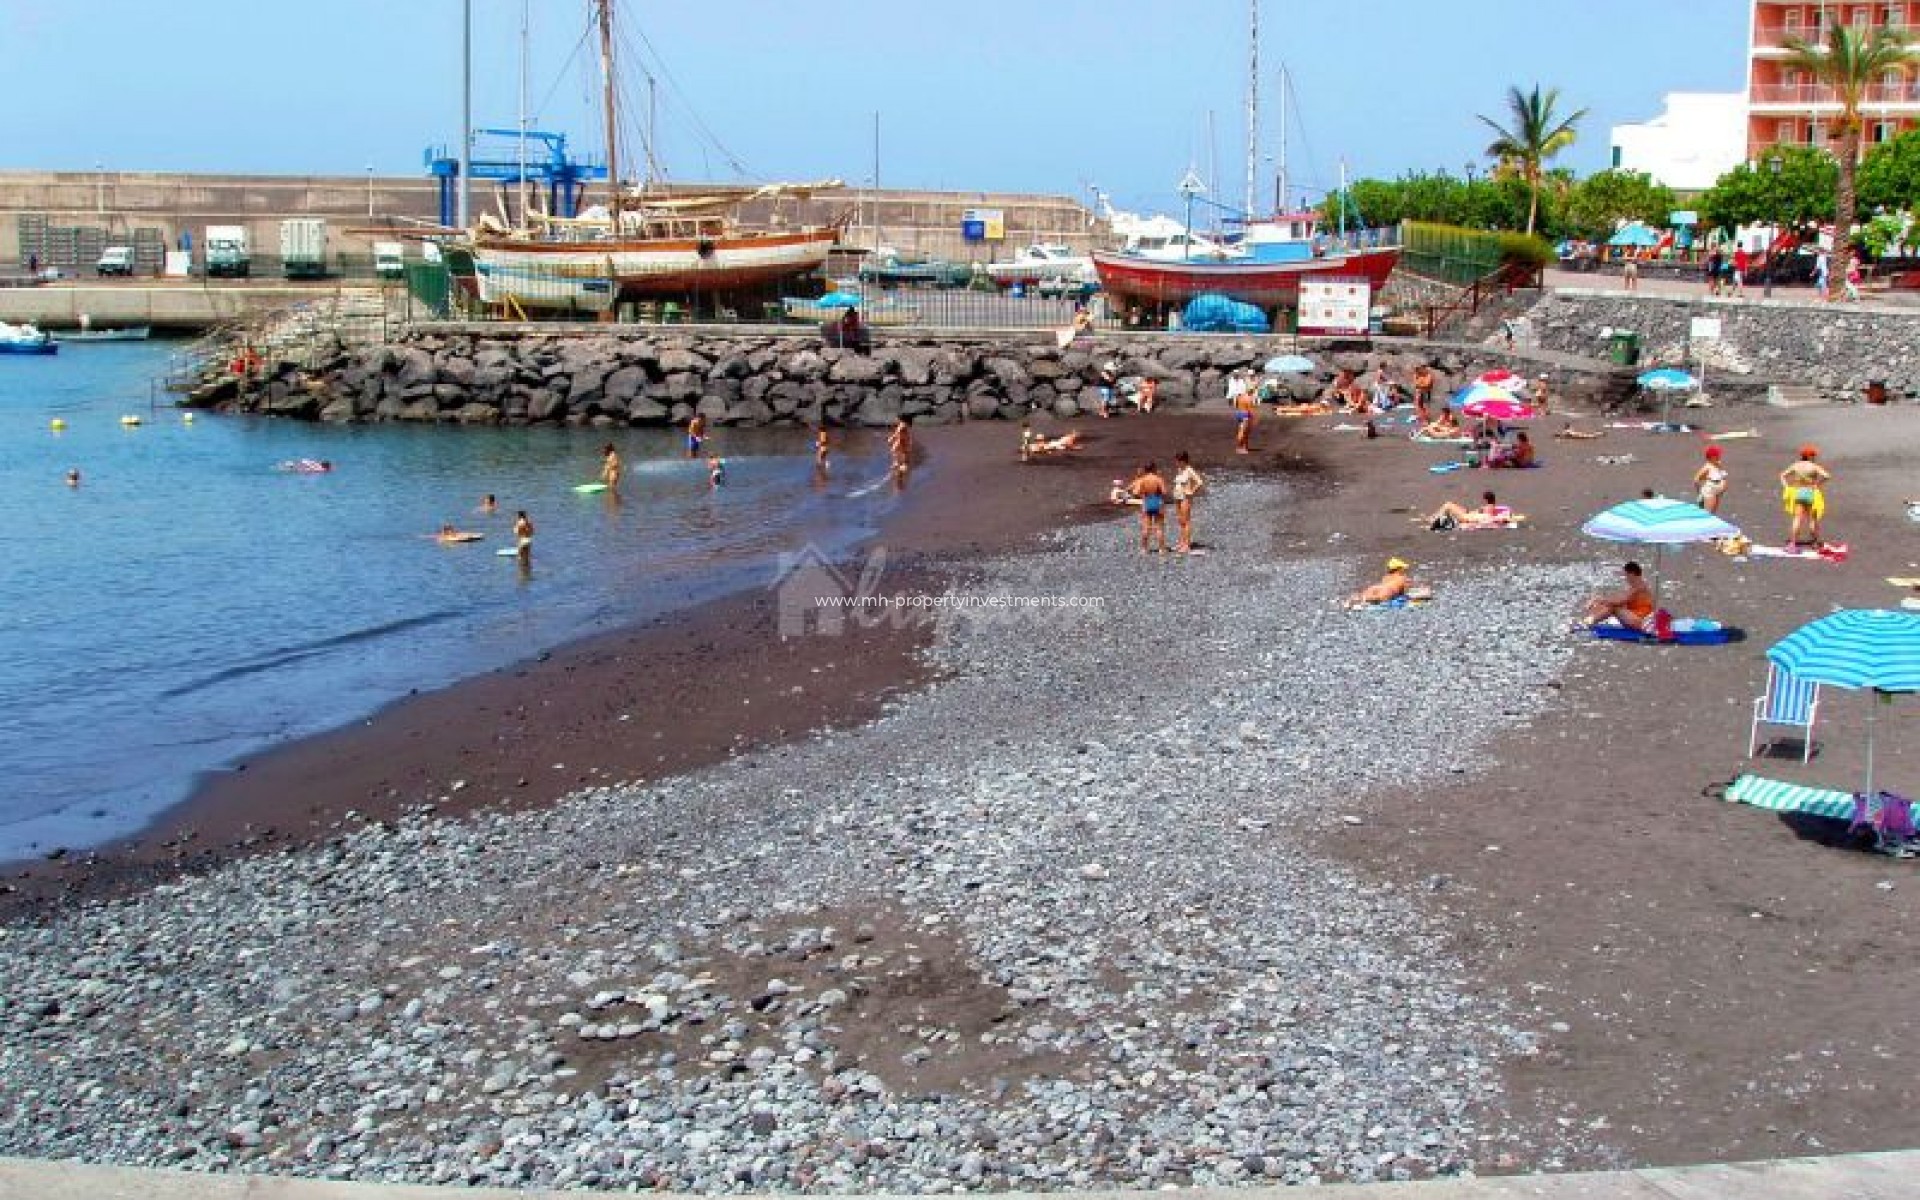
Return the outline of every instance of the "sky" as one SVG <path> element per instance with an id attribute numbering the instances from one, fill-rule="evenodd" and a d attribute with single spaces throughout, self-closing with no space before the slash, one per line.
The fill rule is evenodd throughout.
<path id="1" fill-rule="evenodd" d="M 1228 203 L 1245 195 L 1249 0 L 617 0 L 624 156 L 636 158 L 650 95 L 655 158 L 674 181 L 874 180 L 887 187 L 1089 195 L 1097 186 L 1121 208 L 1174 210 L 1189 166 Z M 0 0 L 0 110 L 10 113 L 0 168 L 409 175 L 421 172 L 425 147 L 456 144 L 460 125 L 461 0 Z M 1290 76 L 1287 162 L 1291 179 L 1309 201 L 1337 184 L 1342 159 L 1354 177 L 1484 167 L 1489 132 L 1475 114 L 1502 115 L 1508 85 L 1559 87 L 1564 111 L 1588 108 L 1577 144 L 1555 161 L 1583 174 L 1606 166 L 1610 125 L 1655 117 L 1667 91 L 1738 91 L 1744 82 L 1748 0 L 1374 0 L 1364 6 L 1261 0 L 1259 179 L 1268 203 L 1279 145 L 1281 64 Z M 530 23 L 526 92 L 532 127 L 568 132 L 575 148 L 597 153 L 603 134 L 588 0 L 473 0 L 474 125 L 512 128 L 519 122 L 523 13 Z"/>

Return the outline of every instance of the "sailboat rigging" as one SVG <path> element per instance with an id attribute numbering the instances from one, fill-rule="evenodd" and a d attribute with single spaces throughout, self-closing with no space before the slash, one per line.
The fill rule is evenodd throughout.
<path id="1" fill-rule="evenodd" d="M 745 227 L 735 216 L 747 202 L 809 197 L 816 192 L 840 189 L 839 180 L 721 189 L 706 193 L 656 193 L 652 188 L 651 145 L 647 185 L 631 194 L 620 173 L 614 0 L 595 0 L 603 94 L 609 198 L 604 210 L 570 218 L 526 213 L 516 228 L 482 214 L 470 236 L 481 301 L 530 308 L 606 313 L 621 300 L 651 299 L 682 302 L 692 309 L 704 298 L 710 303 L 749 294 L 771 295 L 784 280 L 822 267 L 841 230 L 836 225 L 810 226 Z"/>

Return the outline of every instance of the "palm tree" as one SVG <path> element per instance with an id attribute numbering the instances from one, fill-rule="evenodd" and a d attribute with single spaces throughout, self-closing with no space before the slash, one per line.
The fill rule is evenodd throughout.
<path id="1" fill-rule="evenodd" d="M 1484 115 L 1478 117 L 1498 135 L 1485 151 L 1502 168 L 1524 179 L 1529 186 L 1530 200 L 1526 232 L 1531 236 L 1537 223 L 1540 189 L 1546 161 L 1574 142 L 1577 135 L 1576 125 L 1587 113 L 1582 109 L 1563 119 L 1558 119 L 1555 109 L 1560 94 L 1556 88 L 1542 89 L 1537 83 L 1530 92 L 1524 92 L 1516 85 L 1508 88 L 1507 103 L 1512 126 L 1507 127 Z"/>
<path id="2" fill-rule="evenodd" d="M 1904 36 L 1884 27 L 1869 32 L 1837 22 L 1830 26 L 1825 44 L 1789 37 L 1782 43 L 1789 53 L 1784 65 L 1801 70 L 1834 93 L 1842 108 L 1839 118 L 1840 144 L 1835 200 L 1836 276 L 1845 278 L 1853 259 L 1852 232 L 1856 203 L 1855 183 L 1863 125 L 1861 110 L 1870 86 L 1879 82 L 1887 72 L 1920 63 L 1920 53 L 1908 47 Z"/>

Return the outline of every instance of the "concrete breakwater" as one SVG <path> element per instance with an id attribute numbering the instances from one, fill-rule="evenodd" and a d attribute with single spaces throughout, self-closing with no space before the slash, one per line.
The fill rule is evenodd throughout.
<path id="1" fill-rule="evenodd" d="M 1096 410 L 1104 370 L 1158 380 L 1159 402 L 1173 409 L 1224 396 L 1228 373 L 1260 365 L 1289 347 L 1272 338 L 1130 337 L 1083 339 L 1061 349 L 1049 335 L 896 336 L 863 353 L 822 346 L 818 337 L 715 331 L 544 332 L 464 328 L 415 332 L 388 344 L 341 352 L 311 364 L 270 363 L 245 382 L 227 376 L 199 390 L 190 402 L 199 406 L 333 422 L 401 421 L 464 424 L 665 425 L 700 412 L 719 425 L 887 425 L 902 416 L 932 424 L 984 419 L 1021 419 L 1041 410 L 1065 419 Z M 1313 373 L 1280 377 L 1286 396 L 1302 400 L 1317 394 L 1338 369 L 1364 373 L 1382 364 L 1404 385 L 1417 363 L 1431 363 L 1445 389 L 1517 356 L 1487 348 L 1418 343 L 1302 346 L 1321 366 Z M 1552 365 L 1556 395 L 1606 401 L 1625 394 L 1619 373 L 1601 364 L 1569 367 L 1563 360 Z"/>

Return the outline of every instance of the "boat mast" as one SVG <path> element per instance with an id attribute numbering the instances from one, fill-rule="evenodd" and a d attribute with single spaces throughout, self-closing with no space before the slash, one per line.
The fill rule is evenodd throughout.
<path id="1" fill-rule="evenodd" d="M 876 110 L 873 116 L 873 217 L 874 251 L 877 255 L 884 240 L 882 235 L 880 216 L 880 113 Z"/>
<path id="2" fill-rule="evenodd" d="M 463 7 L 462 100 L 461 131 L 457 196 L 457 223 L 462 230 L 469 227 L 472 129 L 471 99 L 472 31 L 472 0 L 465 0 Z"/>
<path id="3" fill-rule="evenodd" d="M 607 167 L 610 192 L 610 210 L 613 236 L 620 235 L 621 188 L 617 152 L 618 135 L 616 93 L 613 66 L 612 0 L 596 0 L 600 38 L 605 114 Z"/>
<path id="4" fill-rule="evenodd" d="M 1250 0 L 1249 71 L 1247 101 L 1247 130 L 1244 208 L 1245 217 L 1250 220 L 1254 215 L 1256 200 L 1258 129 L 1258 53 L 1259 43 L 1258 0 Z"/>
<path id="5" fill-rule="evenodd" d="M 529 203 L 527 188 L 528 165 L 527 152 L 528 115 L 528 64 L 530 49 L 530 0 L 522 0 L 521 45 L 519 80 L 519 127 L 518 195 L 519 221 L 523 226 L 527 224 Z"/>
<path id="6" fill-rule="evenodd" d="M 1278 167 L 1276 179 L 1275 209 L 1280 214 L 1288 211 L 1288 166 L 1287 151 L 1288 117 L 1287 104 L 1291 87 L 1286 66 L 1282 62 L 1279 75 L 1280 121 Z"/>

